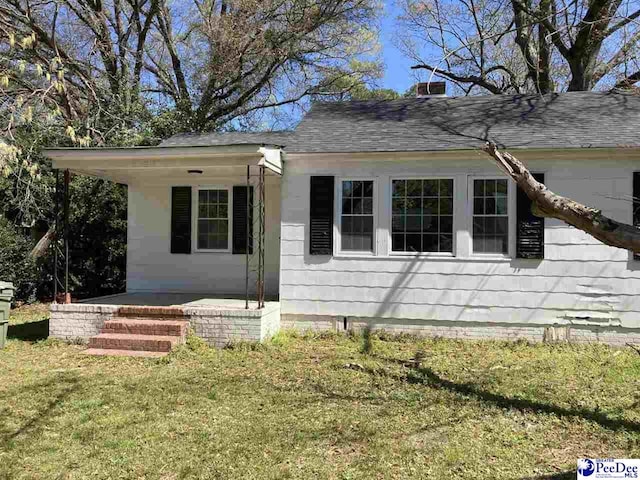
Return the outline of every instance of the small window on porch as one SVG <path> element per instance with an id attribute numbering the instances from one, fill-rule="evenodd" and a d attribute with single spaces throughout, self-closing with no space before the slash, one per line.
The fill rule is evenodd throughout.
<path id="1" fill-rule="evenodd" d="M 197 238 L 197 250 L 212 250 L 227 251 L 229 248 L 229 191 L 226 189 L 199 189 L 198 195 Z"/>

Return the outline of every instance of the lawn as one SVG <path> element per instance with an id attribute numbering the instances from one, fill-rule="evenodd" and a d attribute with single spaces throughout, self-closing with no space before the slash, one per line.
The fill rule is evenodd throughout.
<path id="1" fill-rule="evenodd" d="M 631 349 L 617 350 L 602 346 L 544 345 L 373 337 L 371 354 L 362 354 L 363 339 L 355 336 L 282 334 L 266 345 L 237 345 L 231 349 L 213 350 L 194 339 L 164 359 L 96 358 L 81 355 L 81 347 L 37 338 L 46 332 L 46 308 L 26 307 L 14 312 L 8 345 L 0 355 L 0 478 L 37 479 L 129 479 L 236 478 L 355 479 L 390 478 L 477 479 L 574 478 L 577 457 L 640 457 L 640 356 Z M 420 365 L 410 360 L 423 351 Z"/>

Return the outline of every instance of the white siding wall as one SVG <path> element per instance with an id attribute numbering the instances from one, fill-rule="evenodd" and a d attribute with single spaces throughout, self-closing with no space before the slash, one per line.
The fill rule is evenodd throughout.
<path id="1" fill-rule="evenodd" d="M 224 294 L 241 294 L 245 292 L 245 255 L 234 255 L 230 253 L 196 252 L 192 249 L 192 254 L 170 254 L 170 243 L 171 183 L 150 185 L 141 182 L 130 182 L 128 190 L 128 239 L 127 262 L 127 292 L 157 291 L 166 292 L 190 292 Z M 265 261 L 266 295 L 277 295 L 279 280 L 280 202 L 280 179 L 268 176 L 266 194 L 266 244 Z M 192 184 L 194 188 L 192 195 L 197 195 L 197 185 L 229 186 L 246 184 L 246 177 L 226 178 L 202 178 Z M 253 278 L 249 286 L 255 289 Z"/>
<path id="2" fill-rule="evenodd" d="M 471 253 L 470 208 L 467 200 L 469 177 L 475 175 L 501 176 L 494 165 L 481 155 L 472 153 L 467 160 L 440 159 L 371 161 L 306 159 L 291 160 L 287 163 L 282 185 L 281 307 L 283 315 L 332 315 L 336 316 L 532 324 L 566 324 L 640 328 L 640 262 L 632 262 L 629 252 L 605 246 L 583 233 L 556 220 L 546 220 L 544 261 L 475 256 Z M 337 185 L 340 177 L 374 177 L 378 183 L 376 256 L 309 256 L 309 184 L 311 175 L 335 175 Z M 453 177 L 455 181 L 454 232 L 455 236 L 454 257 L 390 255 L 390 179 L 404 176 Z M 619 160 L 603 155 L 602 160 L 551 160 L 535 159 L 527 161 L 532 170 L 546 173 L 547 186 L 556 192 L 602 209 L 604 213 L 620 221 L 631 222 L 632 170 L 640 168 L 640 160 Z M 515 187 L 510 181 L 511 249 L 515 253 Z"/>

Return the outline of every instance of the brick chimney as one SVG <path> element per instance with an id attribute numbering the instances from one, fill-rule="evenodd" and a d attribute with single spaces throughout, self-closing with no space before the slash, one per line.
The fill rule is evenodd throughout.
<path id="1" fill-rule="evenodd" d="M 438 81 L 436 82 L 420 82 L 416 84 L 416 98 L 441 97 L 446 97 L 446 81 Z"/>

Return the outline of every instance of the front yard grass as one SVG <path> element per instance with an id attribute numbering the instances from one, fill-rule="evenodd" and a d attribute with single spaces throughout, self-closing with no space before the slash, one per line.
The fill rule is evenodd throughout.
<path id="1" fill-rule="evenodd" d="M 631 349 L 618 350 L 599 345 L 588 346 L 402 339 L 373 339 L 372 354 L 362 354 L 362 338 L 343 335 L 307 335 L 281 334 L 266 345 L 237 345 L 234 349 L 213 350 L 194 339 L 164 359 L 102 358 L 82 356 L 81 347 L 50 340 L 33 341 L 46 318 L 45 310 L 18 309 L 11 320 L 14 334 L 0 354 L 0 479 L 70 479 L 295 478 L 375 479 L 390 478 L 477 479 L 574 478 L 577 457 L 640 458 L 640 356 Z M 425 355 L 419 367 L 409 360 L 420 350 Z"/>

